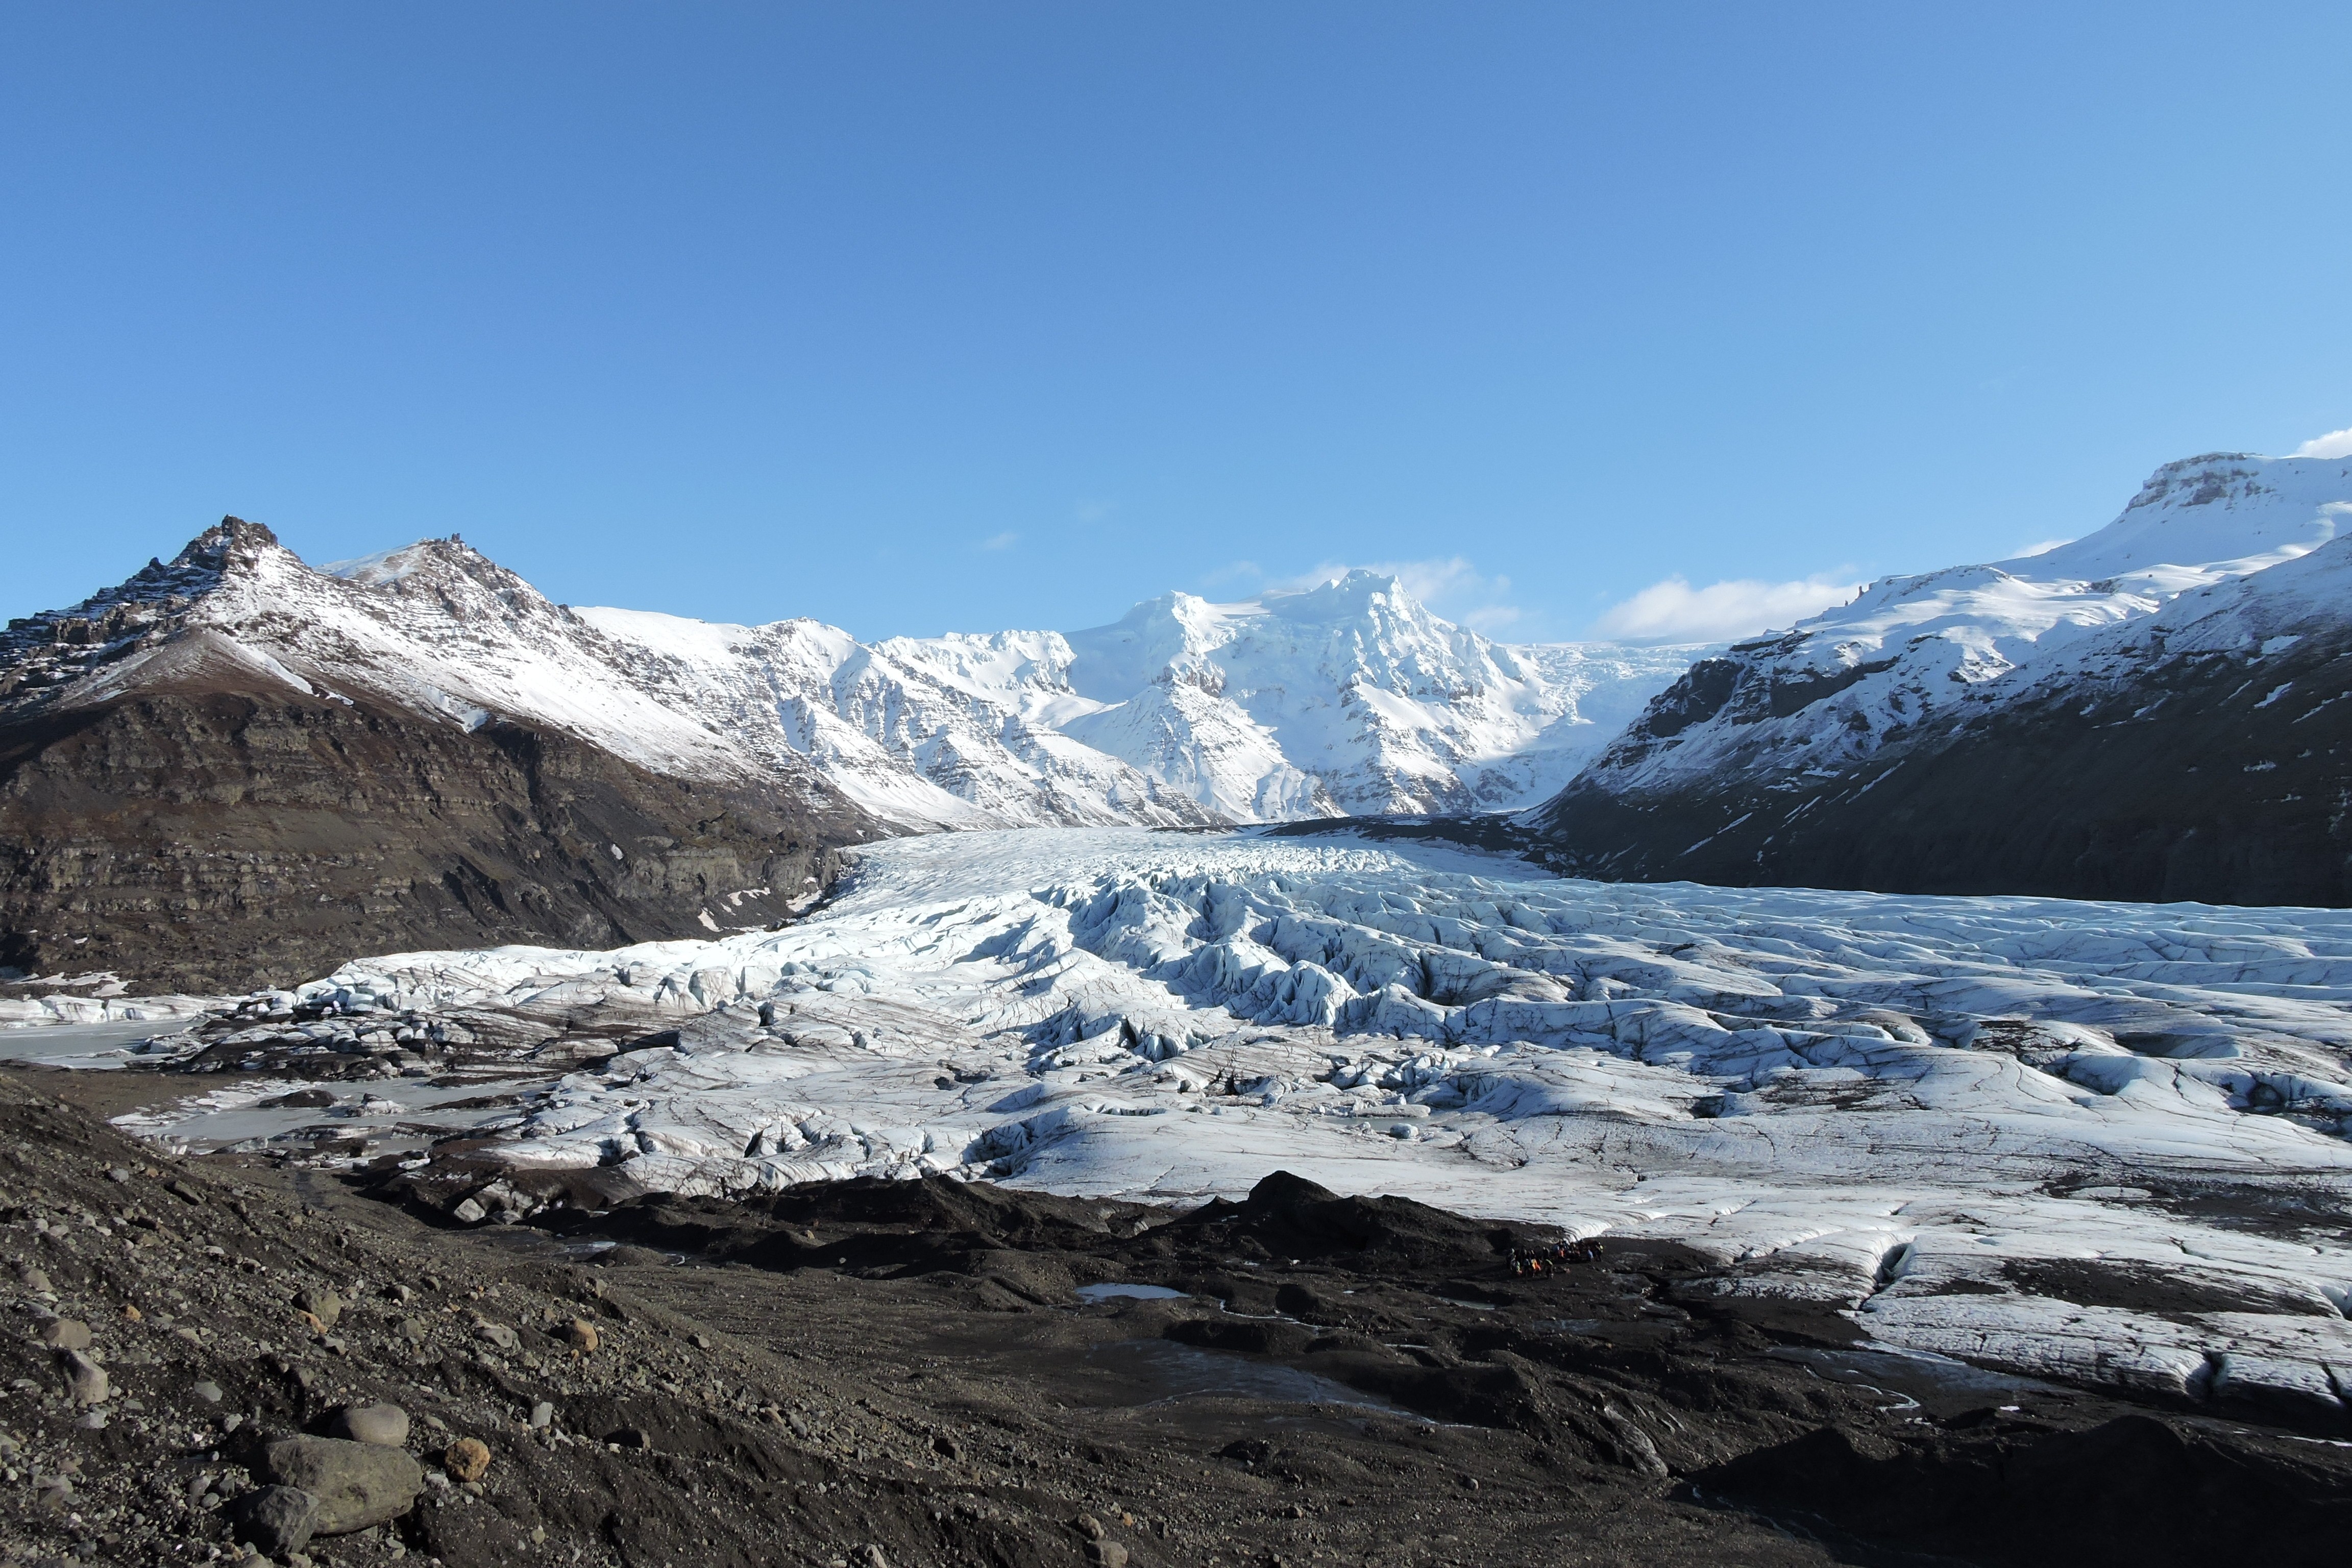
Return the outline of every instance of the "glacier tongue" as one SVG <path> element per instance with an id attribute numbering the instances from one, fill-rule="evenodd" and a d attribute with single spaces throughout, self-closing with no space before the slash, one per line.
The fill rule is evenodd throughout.
<path id="1" fill-rule="evenodd" d="M 2013 1368 L 2197 1398 L 2227 1375 L 2338 1409 L 2330 1367 L 2352 1363 L 2352 1247 L 2308 1214 L 2335 1212 L 2352 1190 L 2352 912 L 1918 898 L 1556 881 L 1459 849 L 1106 829 L 920 837 L 864 850 L 853 889 L 818 918 L 788 930 L 597 953 L 516 949 L 372 958 L 308 989 L 415 1009 L 488 1008 L 680 1031 L 553 1085 L 495 1152 L 520 1166 L 625 1164 L 642 1189 L 713 1193 L 863 1173 L 960 1173 L 1074 1192 L 1170 1199 L 1239 1194 L 1277 1166 L 1344 1192 L 1400 1193 L 1461 1210 L 1683 1239 L 1718 1260 L 1712 1289 L 1831 1301 L 1880 1340 Z M 2036 1282 L 2084 1261 L 2193 1286 L 2214 1310 L 2182 1313 L 2064 1300 Z"/>

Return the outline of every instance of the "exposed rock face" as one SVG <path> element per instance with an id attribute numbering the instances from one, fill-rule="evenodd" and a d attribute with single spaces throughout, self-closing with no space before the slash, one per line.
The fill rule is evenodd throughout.
<path id="1" fill-rule="evenodd" d="M 1615 879 L 1849 888 L 1903 893 L 2027 895 L 2265 905 L 2352 906 L 2352 627 L 2319 628 L 2267 658 L 2255 646 L 2188 651 L 2053 681 L 1987 714 L 1945 715 L 1823 776 L 1791 778 L 1736 772 L 1621 791 L 1589 774 L 1534 815 L 1543 858 L 1559 869 Z M 1704 664 L 1652 710 L 1653 721 L 1689 699 L 1714 668 Z"/>
<path id="2" fill-rule="evenodd" d="M 39 974 L 110 970 L 139 983 L 201 990 L 293 984 L 329 971 L 352 953 L 509 942 L 593 947 L 690 934 L 780 919 L 789 900 L 830 880 L 856 814 L 795 809 L 730 789 L 660 777 L 565 735 L 496 723 L 470 732 L 379 709 L 272 693 L 159 693 L 0 730 L 0 964 Z"/>
<path id="3" fill-rule="evenodd" d="M 2352 510 L 2352 462 L 2219 455 L 2167 466 L 2109 527 L 2041 556 L 1880 582 L 1845 607 L 1694 665 L 1561 794 L 1525 818 L 1552 866 L 1600 878 L 2253 904 L 2352 904 L 2352 541 L 2337 532 Z"/>
<path id="4" fill-rule="evenodd" d="M 351 647 L 350 627 L 256 628 L 288 611 L 266 591 L 272 573 L 304 591 L 328 591 L 262 530 L 229 520 L 180 555 L 71 610 L 15 623 L 0 639 L 0 967 L 47 974 L 111 971 L 138 984 L 207 990 L 294 983 L 328 971 L 353 952 L 509 942 L 598 946 L 772 922 L 836 873 L 835 847 L 873 830 L 873 822 L 816 778 L 758 778 L 681 758 L 660 770 L 544 721 L 518 721 L 436 687 L 397 648 Z M 461 636 L 471 611 L 462 590 L 515 595 L 486 562 L 440 593 L 445 638 Z M 297 646 L 314 657 L 300 669 L 278 656 Z"/>

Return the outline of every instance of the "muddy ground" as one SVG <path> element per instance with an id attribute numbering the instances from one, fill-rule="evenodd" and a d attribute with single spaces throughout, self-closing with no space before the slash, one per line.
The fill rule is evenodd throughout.
<path id="1" fill-rule="evenodd" d="M 1276 1564 L 2314 1563 L 2339 1559 L 2352 1518 L 2352 1449 L 2342 1436 L 2158 1408 L 1861 1349 L 1844 1318 L 1808 1304 L 1726 1300 L 1675 1247 L 1605 1242 L 1538 1275 L 1513 1272 L 1511 1254 L 1549 1254 L 1553 1237 L 1393 1200 L 1336 1195 L 1273 1172 L 1246 1202 L 1184 1212 L 931 1182 L 842 1184 L 737 1203 L 660 1200 L 599 1207 L 590 1174 L 523 1222 L 454 1225 L 446 1207 L 460 1167 L 343 1173 L 250 1157 L 168 1159 L 102 1122 L 144 1093 L 135 1075 L 0 1070 L 1 1548 L 16 1563 L 196 1563 L 238 1557 L 237 1520 L 278 1437 L 329 1430 L 343 1407 L 389 1402 L 406 1411 L 422 1484 L 391 1522 L 281 1552 L 278 1563 L 640 1565 Z M 452 1444 L 483 1443 L 488 1470 L 470 1484 Z M 65 1323 L 88 1325 L 87 1352 L 50 1345 Z"/>

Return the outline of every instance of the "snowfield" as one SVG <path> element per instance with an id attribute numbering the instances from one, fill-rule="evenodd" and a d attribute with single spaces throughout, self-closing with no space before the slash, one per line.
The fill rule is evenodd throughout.
<path id="1" fill-rule="evenodd" d="M 2342 1222 L 2352 1183 L 2352 912 L 1909 897 L 1553 880 L 1514 861 L 1442 847 L 1114 828 L 957 834 L 895 841 L 862 851 L 853 888 L 815 919 L 786 930 L 588 953 L 529 948 L 397 955 L 352 963 L 306 994 L 446 1014 L 490 1009 L 566 1022 L 635 1020 L 678 1036 L 554 1082 L 501 1137 L 516 1165 L 625 1164 L 646 1190 L 718 1193 L 866 1173 L 948 1173 L 1054 1190 L 1172 1201 L 1239 1194 L 1277 1167 L 1345 1192 L 1401 1194 L 1458 1210 L 1684 1240 L 1718 1259 L 1717 1290 L 1837 1302 L 1876 1341 L 2012 1369 L 2196 1399 L 2227 1390 L 2343 1411 L 2339 1373 L 2352 1376 L 2352 1245 Z"/>

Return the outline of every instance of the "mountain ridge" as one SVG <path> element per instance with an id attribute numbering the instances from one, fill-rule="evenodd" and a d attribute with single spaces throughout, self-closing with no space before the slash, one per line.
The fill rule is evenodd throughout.
<path id="1" fill-rule="evenodd" d="M 1848 605 L 1696 663 L 1557 796 L 1520 818 L 1556 868 L 1607 878 L 1849 887 L 1895 892 L 2012 893 L 2235 903 L 2352 903 L 2352 461 L 2218 453 L 2163 465 L 2107 527 L 2040 555 L 1881 580 Z M 2323 692 L 2316 705 L 2284 706 L 2296 689 Z"/>

